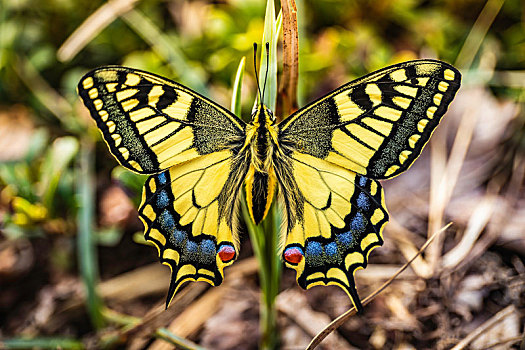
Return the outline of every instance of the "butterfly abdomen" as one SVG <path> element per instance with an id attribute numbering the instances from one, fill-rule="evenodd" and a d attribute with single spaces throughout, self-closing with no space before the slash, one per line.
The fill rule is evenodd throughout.
<path id="1" fill-rule="evenodd" d="M 255 223 L 258 224 L 264 219 L 269 208 L 273 195 L 272 180 L 269 175 L 261 172 L 254 172 L 251 183 L 247 184 L 247 191 L 250 191 L 251 195 L 251 200 L 249 203 L 251 210 L 252 217 Z"/>
<path id="2" fill-rule="evenodd" d="M 254 223 L 259 224 L 267 214 L 271 205 L 276 185 L 276 176 L 272 163 L 263 158 L 263 159 L 254 157 L 254 152 L 252 152 L 252 159 L 245 182 L 246 184 L 246 192 L 248 207 Z M 267 167 L 264 166 L 266 163 Z"/>

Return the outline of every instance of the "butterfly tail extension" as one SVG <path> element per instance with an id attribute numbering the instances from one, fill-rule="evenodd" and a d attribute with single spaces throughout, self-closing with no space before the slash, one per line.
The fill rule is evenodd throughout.
<path id="1" fill-rule="evenodd" d="M 145 239 L 153 244 L 158 250 L 160 262 L 169 266 L 172 273 L 171 281 L 166 302 L 166 309 L 183 283 L 187 281 L 204 281 L 214 286 L 221 285 L 224 276 L 223 268 L 232 264 L 238 255 L 237 249 L 230 225 L 219 217 L 218 200 L 213 201 L 205 208 L 192 206 L 192 194 L 184 196 L 180 180 L 186 180 L 173 168 L 162 173 L 149 177 L 144 187 L 142 201 L 139 211 L 139 216 L 145 227 Z M 190 186 L 188 193 L 193 193 Z"/>

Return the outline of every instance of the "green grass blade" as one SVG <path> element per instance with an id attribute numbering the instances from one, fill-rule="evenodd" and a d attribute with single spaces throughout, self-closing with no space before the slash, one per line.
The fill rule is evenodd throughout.
<path id="1" fill-rule="evenodd" d="M 69 350 L 83 349 L 85 348 L 82 342 L 74 339 L 66 338 L 52 337 L 54 338 L 34 338 L 30 339 L 22 338 L 16 338 L 12 339 L 0 340 L 0 348 L 3 349 L 71 349 Z"/>
<path id="2" fill-rule="evenodd" d="M 95 244 L 92 236 L 95 210 L 95 198 L 94 189 L 95 183 L 93 145 L 90 141 L 82 140 L 80 151 L 80 166 L 77 186 L 79 207 L 77 216 L 78 234 L 77 243 L 79 266 L 86 291 L 86 301 L 89 315 L 94 328 L 99 329 L 104 326 L 104 322 L 102 314 L 102 301 L 96 291 L 96 286 L 99 276 L 98 272 L 97 255 Z"/>
<path id="3" fill-rule="evenodd" d="M 42 197 L 42 201 L 45 207 L 49 209 L 52 209 L 54 205 L 53 201 L 55 197 L 55 193 L 58 187 L 60 179 L 69 164 L 74 158 L 78 152 L 78 141 L 75 137 L 69 136 L 58 138 L 54 141 L 46 154 L 44 161 L 41 168 L 41 176 L 39 184 L 40 189 L 40 193 L 43 193 Z"/>
<path id="4" fill-rule="evenodd" d="M 164 340 L 171 344 L 176 346 L 177 349 L 186 350 L 206 350 L 205 348 L 201 347 L 194 343 L 184 338 L 178 336 L 173 333 L 165 328 L 160 328 L 155 332 L 155 336 Z"/>
<path id="5" fill-rule="evenodd" d="M 244 56 L 239 63 L 235 78 L 233 85 L 232 97 L 231 104 L 231 110 L 236 116 L 241 117 L 241 93 L 243 76 L 244 74 L 246 57 Z"/>
<path id="6" fill-rule="evenodd" d="M 275 53 L 276 51 L 276 46 L 278 42 L 280 33 L 282 28 L 282 24 L 283 20 L 282 15 L 282 9 L 279 13 L 275 22 L 275 26 L 274 33 L 273 42 L 275 46 L 273 49 Z M 276 64 L 277 63 L 277 59 L 275 59 Z"/>
<path id="7" fill-rule="evenodd" d="M 274 2 L 269 0 L 266 7 L 265 20 L 263 35 L 261 46 L 261 57 L 259 75 L 259 84 L 264 91 L 263 103 L 272 110 L 275 110 L 276 103 L 277 83 L 277 56 L 276 58 L 274 47 L 276 48 L 275 35 L 276 22 L 275 15 L 275 7 Z M 266 48 L 266 42 L 270 43 L 269 58 L 269 67 L 268 67 L 266 55 L 267 55 Z M 266 85 L 265 87 L 266 71 L 268 70 Z"/>
<path id="8" fill-rule="evenodd" d="M 168 37 L 147 17 L 139 11 L 135 9 L 127 13 L 122 17 L 130 27 L 146 41 L 159 56 L 160 56 L 172 67 L 173 71 L 180 75 L 180 80 L 184 83 L 190 86 L 199 93 L 206 94 L 207 89 L 203 78 L 196 73 L 196 70 L 188 65 L 184 54 L 180 51 L 172 40 Z"/>
<path id="9" fill-rule="evenodd" d="M 475 23 L 472 27 L 456 59 L 455 66 L 467 69 L 471 67 L 474 60 L 487 34 L 490 27 L 493 23 L 504 4 L 505 0 L 488 0 L 485 4 Z"/>

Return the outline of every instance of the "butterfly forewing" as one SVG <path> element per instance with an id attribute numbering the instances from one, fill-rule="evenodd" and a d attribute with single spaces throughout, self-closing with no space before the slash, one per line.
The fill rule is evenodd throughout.
<path id="1" fill-rule="evenodd" d="M 444 114 L 460 86 L 460 73 L 453 67 L 443 62 L 431 60 L 420 60 L 407 62 L 382 69 L 345 85 L 297 112 L 280 124 L 280 140 L 283 146 L 323 159 L 368 177 L 379 179 L 390 178 L 408 169 L 420 153 Z"/>
<path id="2" fill-rule="evenodd" d="M 206 154 L 227 148 L 231 149 L 243 142 L 245 124 L 228 111 L 186 87 L 151 73 L 124 67 L 103 67 L 87 73 L 81 80 L 78 86 L 79 94 L 90 111 L 111 152 L 124 167 L 139 173 L 150 174 L 157 173 L 172 166 Z"/>

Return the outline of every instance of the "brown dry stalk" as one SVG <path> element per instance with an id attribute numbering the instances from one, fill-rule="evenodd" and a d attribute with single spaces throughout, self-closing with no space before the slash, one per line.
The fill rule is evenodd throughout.
<path id="1" fill-rule="evenodd" d="M 450 156 L 447 160 L 444 152 L 446 148 L 445 133 L 440 139 L 439 134 L 434 136 L 431 146 L 432 162 L 431 173 L 431 190 L 429 208 L 429 217 L 428 232 L 434 232 L 442 223 L 446 206 L 449 201 L 455 186 L 469 146 L 474 128 L 478 115 L 471 108 L 465 112 L 458 129 Z M 501 9 L 505 0 L 488 0 L 483 8 L 462 47 L 454 64 L 464 70 L 470 69 L 475 56 L 478 52 L 490 27 Z M 443 244 L 439 238 L 436 243 L 428 252 L 428 260 L 436 272 L 440 261 Z M 444 161 L 446 165 L 442 166 Z"/>
<path id="2" fill-rule="evenodd" d="M 435 135 L 431 147 L 431 184 L 429 204 L 429 211 L 428 232 L 435 232 L 442 224 L 445 214 L 445 210 L 452 197 L 453 191 L 459 179 L 460 172 L 464 164 L 468 150 L 470 146 L 474 132 L 479 116 L 475 107 L 469 107 L 464 113 L 459 124 L 451 150 L 447 159 L 446 154 L 446 146 L 445 133 Z M 436 242 L 429 250 L 427 255 L 433 271 L 437 271 L 438 267 L 441 262 L 442 256 L 443 244 L 442 237 L 439 237 Z"/>
<path id="3" fill-rule="evenodd" d="M 297 109 L 297 92 L 298 70 L 298 49 L 299 51 L 298 40 L 297 8 L 294 0 L 283 0 L 281 3 L 283 18 L 283 71 L 281 76 L 276 109 L 276 116 L 283 118 L 289 115 Z"/>
<path id="4" fill-rule="evenodd" d="M 467 348 L 470 343 L 471 343 L 482 334 L 486 332 L 491 328 L 516 311 L 515 306 L 511 304 L 505 308 L 494 315 L 493 317 L 486 321 L 473 331 L 466 337 L 452 348 L 452 350 L 461 350 Z"/>
<path id="5" fill-rule="evenodd" d="M 68 38 L 57 51 L 57 57 L 59 61 L 66 62 L 72 59 L 97 35 L 117 18 L 121 15 L 133 9 L 137 0 L 113 0 L 106 3 L 100 7 L 81 24 Z"/>
<path id="6" fill-rule="evenodd" d="M 420 249 L 416 255 L 415 255 L 408 261 L 388 280 L 376 290 L 364 299 L 362 301 L 363 307 L 369 303 L 387 287 L 419 256 L 423 253 L 423 252 L 437 236 L 446 230 L 452 223 L 449 223 L 431 236 Z M 341 315 L 324 328 L 325 329 L 316 335 L 306 349 L 307 350 L 313 350 L 330 334 L 343 324 L 352 316 L 356 313 L 355 307 L 353 307 Z"/>

